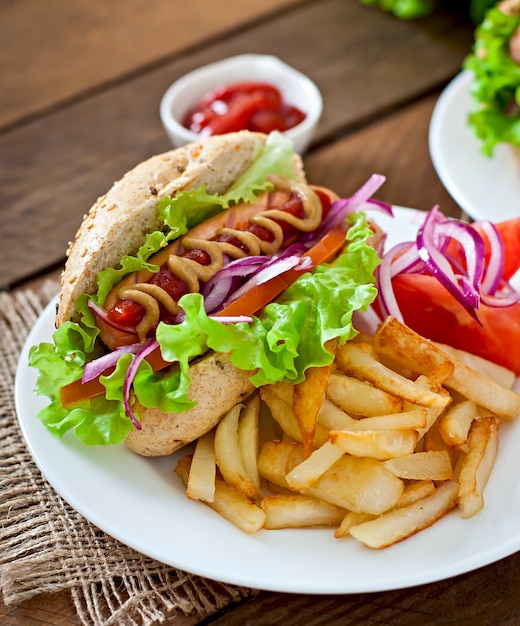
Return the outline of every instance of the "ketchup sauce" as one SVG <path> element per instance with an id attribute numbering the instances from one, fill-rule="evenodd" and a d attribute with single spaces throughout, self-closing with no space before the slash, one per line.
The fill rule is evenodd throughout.
<path id="1" fill-rule="evenodd" d="M 190 130 L 204 136 L 220 134 L 242 130 L 248 130 L 267 134 L 276 130 L 282 132 L 294 127 L 305 119 L 305 113 L 298 108 L 285 102 L 280 91 L 274 86 L 268 83 L 260 82 L 239 82 L 218 87 L 207 94 L 193 107 L 187 113 L 183 121 L 183 125 Z"/>

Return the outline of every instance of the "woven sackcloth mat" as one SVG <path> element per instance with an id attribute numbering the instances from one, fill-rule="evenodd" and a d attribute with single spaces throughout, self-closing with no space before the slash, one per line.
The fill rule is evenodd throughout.
<path id="1" fill-rule="evenodd" d="M 134 625 L 142 626 L 161 623 L 168 619 L 168 624 L 175 624 L 180 617 L 192 616 L 198 621 L 254 593 L 250 590 L 208 580 L 177 570 L 146 557 L 106 535 L 86 520 L 58 496 L 42 476 L 26 448 L 16 419 L 13 389 L 18 356 L 30 329 L 58 287 L 49 281 L 39 289 L 0 294 L 0 584 L 6 605 L 16 604 L 39 594 L 47 594 L 69 589 L 80 621 L 87 626 Z"/>

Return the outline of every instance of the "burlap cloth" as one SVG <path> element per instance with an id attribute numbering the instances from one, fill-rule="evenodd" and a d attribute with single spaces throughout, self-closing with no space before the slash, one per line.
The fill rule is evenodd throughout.
<path id="1" fill-rule="evenodd" d="M 140 554 L 98 530 L 58 496 L 42 476 L 26 448 L 16 418 L 13 388 L 18 356 L 28 333 L 47 303 L 57 291 L 57 285 L 49 281 L 37 291 L 31 290 L 0 294 L 0 584 L 6 605 L 15 604 L 37 595 L 69 589 L 81 623 L 90 626 L 159 624 L 167 619 L 169 624 L 176 624 L 175 616 L 189 615 L 200 620 L 254 593 L 250 590 L 208 580 L 172 568 Z"/>

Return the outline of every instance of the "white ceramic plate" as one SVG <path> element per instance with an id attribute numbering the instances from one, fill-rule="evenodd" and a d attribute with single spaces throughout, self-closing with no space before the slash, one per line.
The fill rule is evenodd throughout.
<path id="1" fill-rule="evenodd" d="M 481 144 L 473 134 L 466 121 L 471 108 L 470 83 L 473 75 L 468 71 L 464 71 L 452 80 L 440 96 L 435 106 L 431 120 L 429 132 L 429 147 L 432 161 L 438 175 L 448 192 L 464 211 L 473 219 L 497 222 L 520 216 L 520 155 L 510 146 L 503 144 L 497 146 L 491 159 L 480 152 Z"/>
<path id="2" fill-rule="evenodd" d="M 19 422 L 29 449 L 42 472 L 57 492 L 85 517 L 108 534 L 143 553 L 175 567 L 216 580 L 267 590 L 320 594 L 339 594 L 388 590 L 431 582 L 472 570 L 511 554 L 520 549 L 520 489 L 516 469 L 520 444 L 520 424 L 506 424 L 501 431 L 501 445 L 497 463 L 487 488 L 485 509 L 473 519 L 463 520 L 454 511 L 432 527 L 401 543 L 382 551 L 373 551 L 352 540 L 336 540 L 329 529 L 266 531 L 250 536 L 238 530 L 204 505 L 187 500 L 182 486 L 172 470 L 180 453 L 165 458 L 147 459 L 134 454 L 124 446 L 88 448 L 69 435 L 58 441 L 49 434 L 35 415 L 47 401 L 32 394 L 37 373 L 26 365 L 30 345 L 51 339 L 55 301 L 45 310 L 30 334 L 19 361 L 15 389 Z M 376 219 L 390 234 L 390 243 L 413 236 L 425 214 L 397 207 L 395 221 L 377 214 Z"/>

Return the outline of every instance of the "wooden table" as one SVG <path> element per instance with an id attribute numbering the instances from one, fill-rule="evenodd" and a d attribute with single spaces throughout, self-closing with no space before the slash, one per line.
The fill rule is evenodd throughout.
<path id="1" fill-rule="evenodd" d="M 348 196 L 375 171 L 388 177 L 378 197 L 393 203 L 427 210 L 437 203 L 447 215 L 460 216 L 460 209 L 444 189 L 430 162 L 427 139 L 430 116 L 440 91 L 459 70 L 472 42 L 473 25 L 458 15 L 440 12 L 424 20 L 404 22 L 353 0 L 264 0 L 260 3 L 232 0 L 217 4 L 212 0 L 192 0 L 181 5 L 167 0 L 113 0 L 109 3 L 59 0 L 22 0 L 0 4 L 0 77 L 0 232 L 1 288 L 19 289 L 56 273 L 63 262 L 66 246 L 91 203 L 128 169 L 141 160 L 170 147 L 157 113 L 160 97 L 170 83 L 185 72 L 210 61 L 245 52 L 272 53 L 311 76 L 322 90 L 325 107 L 315 140 L 304 160 L 309 179 Z M 213 624 L 466 624 L 516 624 L 520 619 L 518 554 L 473 572 L 445 581 L 399 591 L 334 597 L 265 593 L 209 620 Z M 79 623 L 66 592 L 47 597 L 38 597 L 17 608 L 0 604 L 0 621 L 7 625 L 75 625 Z M 181 624 L 194 623 L 185 617 Z"/>

